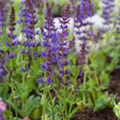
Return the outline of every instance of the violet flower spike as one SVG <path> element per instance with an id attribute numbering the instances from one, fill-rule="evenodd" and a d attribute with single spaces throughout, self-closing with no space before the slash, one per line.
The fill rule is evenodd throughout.
<path id="1" fill-rule="evenodd" d="M 9 26 L 10 24 L 8 36 L 10 38 L 10 42 L 7 41 L 6 43 L 6 47 L 7 46 L 10 48 L 6 53 L 8 59 L 11 59 L 16 58 L 17 55 L 15 53 L 11 53 L 14 51 L 11 51 L 11 47 L 19 44 L 19 43 L 16 39 L 16 35 L 14 34 L 16 22 L 15 21 L 15 10 L 13 6 L 11 9 L 11 11 L 9 21 Z"/>
<path id="2" fill-rule="evenodd" d="M 54 75 L 54 68 L 56 61 L 56 57 L 55 53 L 56 49 L 56 41 L 55 37 L 56 39 L 55 34 L 56 36 L 55 31 L 56 31 L 55 28 L 53 20 L 53 16 L 51 7 L 48 3 L 47 3 L 46 7 L 47 5 L 45 16 L 45 22 L 44 31 L 42 28 L 43 38 L 43 45 L 45 49 L 46 50 L 41 52 L 41 56 L 44 58 L 44 62 L 41 66 L 41 70 L 42 69 L 46 72 L 47 78 L 48 79 L 44 80 L 47 84 L 51 84 L 53 79 L 52 78 Z"/>
<path id="3" fill-rule="evenodd" d="M 0 0 L 0 50 L 2 50 L 2 48 L 4 41 L 2 38 L 4 34 L 4 30 L 6 19 L 5 14 L 6 16 L 6 9 L 4 1 L 2 1 Z"/>
<path id="4" fill-rule="evenodd" d="M 0 35 L 3 34 L 3 30 L 5 18 L 5 7 L 3 1 L 0 1 Z"/>
<path id="5" fill-rule="evenodd" d="M 81 80 L 83 80 L 83 74 L 84 76 L 83 68 L 86 63 L 87 49 L 87 41 L 89 38 L 89 33 L 87 29 L 86 28 L 87 26 L 91 26 L 92 24 L 92 22 L 87 20 L 87 18 L 91 18 L 93 16 L 94 12 L 94 4 L 90 1 L 92 0 L 81 0 L 81 4 L 77 6 L 77 8 L 75 10 L 75 15 L 74 19 L 75 23 L 75 32 L 77 37 L 76 37 L 79 41 L 80 39 L 80 54 L 78 60 L 78 64 L 80 68 L 80 72 Z"/>
<path id="6" fill-rule="evenodd" d="M 10 17 L 9 23 L 10 25 L 9 29 L 10 33 L 9 32 L 8 36 L 11 40 L 11 41 L 15 40 L 16 37 L 17 36 L 12 33 L 15 31 L 15 24 L 16 26 L 15 19 L 15 12 L 14 7 L 12 7 Z"/>
<path id="7" fill-rule="evenodd" d="M 21 8 L 21 12 L 20 14 L 21 20 L 19 21 L 22 21 L 24 26 L 23 31 L 21 32 L 25 33 L 26 40 L 25 40 L 23 44 L 25 48 L 28 47 L 30 49 L 34 47 L 38 47 L 42 45 L 41 44 L 39 40 L 38 43 L 35 39 L 36 35 L 39 35 L 39 30 L 37 31 L 36 32 L 35 27 L 36 23 L 37 25 L 38 19 L 36 15 L 35 9 L 31 0 L 24 0 L 26 1 L 20 4 L 22 4 L 25 6 Z"/>
<path id="8" fill-rule="evenodd" d="M 61 17 L 63 18 L 59 19 L 59 20 L 61 24 L 61 28 L 62 30 L 66 30 L 68 28 L 68 24 L 70 20 L 70 7 L 69 4 L 63 12 Z"/>
<path id="9" fill-rule="evenodd" d="M 0 110 L 0 120 L 5 120 L 3 114 L 2 110 L 1 112 Z"/>
<path id="10" fill-rule="evenodd" d="M 58 42 L 59 40 L 59 45 L 57 51 L 58 58 L 58 62 L 56 63 L 58 63 L 58 67 L 59 67 L 58 71 L 60 75 L 62 80 L 61 82 L 66 85 L 70 83 L 69 78 L 70 72 L 66 69 L 65 68 L 65 67 L 70 65 L 70 61 L 68 59 L 68 55 L 69 47 L 67 47 L 67 44 L 66 39 L 68 35 L 68 30 L 67 32 L 68 26 L 68 24 L 70 20 L 70 6 L 68 5 L 65 10 L 64 10 L 62 14 L 62 19 L 61 17 L 60 21 L 62 32 L 59 33 L 59 37 L 57 38 L 59 38 Z M 62 79 L 64 79 L 65 77 L 66 81 Z"/>
<path id="11" fill-rule="evenodd" d="M 6 73 L 3 63 L 0 63 L 0 79 L 4 77 L 6 74 Z"/>
<path id="12" fill-rule="evenodd" d="M 40 34 L 38 33 L 40 32 L 35 30 L 35 25 L 36 25 L 38 21 L 38 17 L 37 19 L 36 14 L 34 6 L 32 1 L 30 0 L 23 0 L 25 1 L 21 2 L 20 11 L 20 15 L 19 13 L 20 19 L 18 22 L 18 23 L 23 25 L 23 28 L 21 32 L 25 35 L 25 40 L 23 41 L 22 42 L 23 47 L 20 53 L 22 55 L 26 55 L 28 59 L 28 63 L 23 67 L 22 67 L 20 71 L 23 72 L 28 72 L 32 64 L 33 59 L 32 56 L 33 54 L 33 57 L 40 57 L 36 55 L 39 53 L 37 52 L 39 51 L 34 50 L 33 52 L 32 48 L 34 47 L 36 48 L 40 46 L 41 46 L 41 44 L 39 40 L 38 43 L 35 39 L 36 35 Z"/>
<path id="13" fill-rule="evenodd" d="M 119 7 L 118 12 L 118 16 L 116 20 L 116 28 L 117 38 L 115 38 L 119 40 L 120 38 L 119 33 L 120 35 L 120 0 L 119 1 Z"/>
<path id="14" fill-rule="evenodd" d="M 103 6 L 102 16 L 104 20 L 104 24 L 107 25 L 111 25 L 109 24 L 113 23 L 113 18 L 112 20 L 114 10 L 115 8 L 115 0 L 102 0 Z"/>
<path id="15" fill-rule="evenodd" d="M 27 10 L 26 9 L 27 15 L 27 24 L 26 33 L 26 37 L 31 40 L 35 40 L 35 36 L 36 34 L 35 30 L 35 26 L 38 21 L 37 16 L 36 18 L 35 10 L 33 4 L 31 0 L 26 0 L 25 2 Z"/>

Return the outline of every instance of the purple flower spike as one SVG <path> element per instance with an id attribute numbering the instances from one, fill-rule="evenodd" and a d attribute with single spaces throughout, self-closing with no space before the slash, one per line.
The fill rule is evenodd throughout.
<path id="1" fill-rule="evenodd" d="M 13 52 L 11 47 L 14 46 L 18 45 L 19 43 L 16 39 L 16 35 L 14 34 L 16 22 L 15 21 L 15 11 L 13 6 L 11 9 L 11 11 L 9 19 L 9 23 L 10 27 L 9 25 L 9 30 L 8 37 L 11 39 L 8 41 L 6 41 L 6 46 L 8 46 L 10 48 L 6 53 L 7 58 L 10 59 L 16 58 L 17 55 Z"/>
<path id="2" fill-rule="evenodd" d="M 0 120 L 5 120 L 3 114 L 3 113 L 0 109 Z"/>
<path id="3" fill-rule="evenodd" d="M 77 6 L 77 8 L 75 10 L 75 15 L 74 19 L 75 23 L 75 31 L 77 38 L 77 39 L 81 41 L 80 44 L 80 54 L 78 60 L 79 67 L 81 68 L 80 71 L 80 73 L 84 73 L 83 72 L 83 68 L 86 63 L 87 49 L 87 41 L 89 38 L 89 32 L 86 28 L 87 26 L 91 26 L 92 24 L 92 22 L 87 20 L 87 18 L 89 18 L 93 16 L 94 14 L 94 4 L 90 1 L 92 0 L 81 0 L 81 4 Z M 83 74 L 81 80 L 83 79 L 83 75 L 85 74 Z M 78 84 L 80 83 L 78 80 Z"/>
<path id="4" fill-rule="evenodd" d="M 112 18 L 115 6 L 115 0 L 102 0 L 103 4 L 103 6 L 102 17 L 103 17 L 105 21 L 104 24 L 107 25 L 111 24 L 113 21 L 113 19 Z"/>
<path id="5" fill-rule="evenodd" d="M 0 0 L 0 50 L 3 48 L 3 44 L 4 42 L 2 38 L 3 38 L 4 34 L 4 28 L 7 29 L 5 28 L 6 18 L 6 11 L 5 2 L 2 0 L 3 1 Z"/>
<path id="6" fill-rule="evenodd" d="M 64 30 L 68 28 L 68 24 L 70 20 L 69 17 L 70 19 L 70 7 L 69 4 L 63 12 L 62 15 L 62 19 L 60 19 L 61 27 L 62 30 Z"/>
<path id="7" fill-rule="evenodd" d="M 41 70 L 42 69 L 46 72 L 47 78 L 46 82 L 49 84 L 52 83 L 49 81 L 52 81 L 52 77 L 54 74 L 54 67 L 56 63 L 56 42 L 57 44 L 56 39 L 56 34 L 55 34 L 56 32 L 53 20 L 53 16 L 51 7 L 48 3 L 47 3 L 46 7 L 47 5 L 45 16 L 45 24 L 44 29 L 41 29 L 43 34 L 43 46 L 45 49 L 45 51 L 43 51 L 39 54 L 44 58 L 44 62 L 41 66 Z"/>
<path id="8" fill-rule="evenodd" d="M 119 41 L 120 37 L 120 0 L 119 2 L 119 10 L 116 22 L 116 31 L 117 35 L 116 39 L 118 39 Z"/>
<path id="9" fill-rule="evenodd" d="M 79 40 L 81 40 L 82 43 L 80 44 L 81 50 L 80 49 L 79 63 L 81 66 L 85 66 L 84 65 L 86 62 L 87 44 L 88 36 L 88 29 L 87 31 L 86 26 L 90 26 L 92 23 L 90 21 L 84 20 L 86 19 L 93 16 L 94 12 L 94 4 L 90 1 L 92 0 L 81 0 L 81 5 L 78 5 L 78 6 L 75 11 L 75 21 L 74 19 L 75 23 L 75 32 Z"/>
<path id="10" fill-rule="evenodd" d="M 31 40 L 34 40 L 35 39 L 36 31 L 35 33 L 35 28 L 34 28 L 36 24 L 38 21 L 37 16 L 36 18 L 35 10 L 33 4 L 31 0 L 27 0 L 25 1 L 26 7 L 26 13 L 27 11 L 26 16 L 27 23 L 26 26 L 27 24 L 26 28 L 25 33 L 26 31 L 26 37 Z"/>
<path id="11" fill-rule="evenodd" d="M 68 53 L 69 49 L 68 51 L 69 47 L 68 49 L 66 39 L 68 37 L 68 33 L 67 28 L 68 30 L 68 24 L 70 20 L 70 6 L 68 5 L 65 10 L 64 10 L 62 14 L 62 19 L 61 17 L 60 21 L 62 32 L 60 32 L 58 36 L 59 36 L 58 43 L 59 43 L 57 47 L 57 63 L 59 68 L 58 69 L 59 74 L 61 78 L 61 82 L 66 85 L 69 81 L 69 75 L 67 71 L 66 73 L 67 69 L 66 71 L 66 66 L 69 66 L 70 63 L 68 59 Z M 64 79 L 66 80 L 63 80 Z"/>
<path id="12" fill-rule="evenodd" d="M 5 69 L 2 63 L 0 63 L 0 78 L 4 77 L 6 73 Z"/>
<path id="13" fill-rule="evenodd" d="M 9 32 L 8 36 L 11 40 L 12 42 L 16 37 L 17 36 L 12 33 L 15 31 L 15 24 L 16 26 L 15 19 L 15 12 L 14 7 L 12 7 L 10 17 L 9 23 L 10 25 L 9 29 L 10 33 Z"/>
<path id="14" fill-rule="evenodd" d="M 3 2 L 4 1 L 0 1 L 0 35 L 3 34 L 3 29 L 5 21 L 5 14 L 6 10 L 5 12 L 5 6 Z"/>

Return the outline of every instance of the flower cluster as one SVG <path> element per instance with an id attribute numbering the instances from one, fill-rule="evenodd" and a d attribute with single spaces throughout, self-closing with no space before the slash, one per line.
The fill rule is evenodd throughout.
<path id="1" fill-rule="evenodd" d="M 104 23 L 105 25 L 109 25 L 113 22 L 112 18 L 115 6 L 115 1 L 113 0 L 102 0 L 103 4 L 103 7 L 102 16 L 104 19 Z"/>
<path id="2" fill-rule="evenodd" d="M 94 4 L 90 1 L 92 0 L 81 0 L 80 9 L 81 12 L 80 17 L 83 19 L 85 19 L 89 17 L 93 16 L 94 8 Z"/>
<path id="3" fill-rule="evenodd" d="M 0 120 L 5 120 L 3 115 L 3 111 L 4 113 L 7 109 L 7 107 L 6 103 L 4 103 L 1 99 L 0 102 Z"/>
<path id="4" fill-rule="evenodd" d="M 20 10 L 19 17 L 21 18 L 16 22 L 22 26 L 22 28 L 21 32 L 24 33 L 25 33 L 25 24 L 27 24 L 27 20 L 26 19 L 27 13 L 25 3 L 25 1 L 22 1 L 19 8 Z"/>
<path id="5" fill-rule="evenodd" d="M 116 32 L 118 35 L 119 37 L 120 31 L 120 0 L 119 3 L 119 10 L 117 19 L 116 24 Z M 119 38 L 120 37 L 116 38 L 119 39 Z"/>
<path id="6" fill-rule="evenodd" d="M 0 110 L 0 120 L 5 120 L 2 112 Z"/>
<path id="7" fill-rule="evenodd" d="M 15 12 L 14 7 L 12 7 L 9 21 L 9 25 L 10 25 L 9 29 L 10 33 L 9 32 L 8 36 L 11 40 L 11 41 L 15 40 L 16 36 L 16 34 L 15 36 L 13 32 L 15 31 L 15 24 L 16 26 L 15 19 Z"/>
<path id="8" fill-rule="evenodd" d="M 0 111 L 4 112 L 5 111 L 7 110 L 7 106 L 6 103 L 1 100 L 0 101 Z"/>
<path id="9" fill-rule="evenodd" d="M 81 4 L 77 6 L 77 8 L 75 10 L 75 15 L 74 19 L 75 25 L 75 32 L 77 36 L 78 34 L 78 39 L 83 40 L 83 39 L 86 40 L 88 35 L 88 31 L 87 27 L 92 25 L 93 24 L 92 21 L 88 20 L 94 15 L 94 4 L 90 1 L 92 0 L 81 0 Z"/>
<path id="10" fill-rule="evenodd" d="M 68 27 L 68 24 L 70 20 L 70 6 L 68 5 L 64 11 L 63 10 L 62 16 L 60 20 L 60 25 L 61 23 L 60 27 L 61 25 L 62 32 L 60 32 L 59 42 L 59 46 L 57 50 L 58 60 L 58 65 L 59 69 L 58 70 L 60 75 L 62 79 L 62 82 L 65 84 L 69 84 L 69 77 L 70 73 L 66 68 L 69 64 L 70 66 L 70 61 L 68 59 L 68 50 L 69 52 L 68 48 L 70 47 L 67 47 L 67 41 L 66 39 L 68 35 L 68 29 L 67 31 Z M 66 80 L 68 81 L 65 81 Z"/>
<path id="11" fill-rule="evenodd" d="M 3 50 L 4 44 L 4 38 L 6 35 L 6 27 L 7 18 L 6 14 L 7 16 L 6 5 L 5 1 L 1 0 L 0 1 L 0 51 L 5 51 Z M 0 58 L 1 59 L 2 59 L 1 55 Z M 0 63 L 1 63 L 1 62 L 0 61 Z"/>
<path id="12" fill-rule="evenodd" d="M 70 19 L 70 7 L 69 4 L 63 12 L 60 20 L 61 26 L 61 28 L 63 31 L 67 29 L 68 28 L 68 24 L 70 20 L 69 17 Z"/>
<path id="13" fill-rule="evenodd" d="M 26 117 L 21 120 L 31 120 L 27 117 Z"/>
<path id="14" fill-rule="evenodd" d="M 4 51 L 2 50 L 0 50 L 0 80 L 2 80 L 2 78 L 6 75 L 6 71 L 4 65 Z"/>
<path id="15" fill-rule="evenodd" d="M 4 16 L 5 12 L 5 7 L 3 1 L 0 1 L 0 35 L 3 34 L 4 21 L 5 20 Z"/>
<path id="16" fill-rule="evenodd" d="M 43 45 L 45 49 L 44 52 L 42 50 L 41 55 L 45 60 L 44 62 L 41 66 L 41 68 L 46 71 L 47 76 L 47 80 L 46 80 L 49 85 L 53 80 L 55 78 L 52 76 L 55 76 L 54 71 L 55 67 L 59 66 L 58 67 L 58 71 L 60 76 L 62 80 L 61 83 L 66 82 L 63 80 L 64 78 L 68 80 L 69 78 L 69 71 L 67 71 L 66 66 L 70 64 L 69 60 L 68 59 L 68 50 L 66 38 L 67 38 L 68 34 L 67 30 L 69 21 L 70 14 L 69 10 L 69 6 L 65 9 L 62 15 L 62 18 L 58 21 L 60 21 L 61 31 L 57 31 L 57 30 L 54 25 L 54 23 L 52 11 L 51 6 L 48 4 L 46 5 L 47 7 L 45 19 L 46 20 L 45 22 L 44 31 L 42 28 L 43 38 Z M 39 82 L 42 83 L 44 83 L 44 80 L 40 78 Z M 67 84 L 68 82 L 64 83 Z"/>
<path id="17" fill-rule="evenodd" d="M 26 57 L 28 60 L 27 66 L 26 64 L 24 68 L 21 68 L 21 71 L 24 72 L 28 72 L 31 66 L 32 62 L 32 54 L 35 57 L 40 57 L 40 55 L 38 51 L 32 49 L 35 48 L 37 49 L 41 44 L 40 41 L 36 41 L 36 35 L 39 35 L 39 29 L 36 33 L 35 27 L 36 23 L 37 25 L 38 19 L 36 16 L 35 9 L 31 0 L 26 0 L 22 2 L 21 1 L 20 11 L 20 15 L 19 13 L 20 19 L 18 22 L 18 23 L 23 25 L 22 31 L 21 32 L 25 35 L 25 39 L 21 41 L 23 42 L 21 42 L 22 44 L 21 55 L 26 55 Z"/>
<path id="18" fill-rule="evenodd" d="M 0 81 L 5 74 L 5 70 L 4 67 L 0 62 Z"/>
<path id="19" fill-rule="evenodd" d="M 1 36 L 2 36 L 4 32 L 5 20 L 6 22 L 5 15 L 6 13 L 4 1 L 0 0 L 0 38 L 2 41 L 0 41 L 0 81 L 1 79 L 5 74 L 4 66 L 3 65 L 4 60 L 2 59 L 4 59 L 3 56 L 4 52 L 2 48 L 2 47 L 3 40 Z"/>
<path id="20" fill-rule="evenodd" d="M 77 36 L 77 39 L 81 40 L 80 41 L 80 53 L 78 61 L 79 65 L 81 68 L 82 69 L 86 62 L 87 46 L 87 41 L 89 37 L 88 36 L 88 29 L 86 29 L 87 27 L 92 25 L 92 22 L 87 20 L 89 19 L 88 18 L 92 17 L 94 13 L 94 4 L 92 4 L 91 0 L 81 0 L 81 4 L 77 6 L 77 8 L 75 10 L 75 15 L 74 19 L 75 25 L 75 32 Z M 83 78 L 83 74 L 82 70 L 80 70 L 80 74 L 81 78 Z"/>
<path id="21" fill-rule="evenodd" d="M 35 25 L 36 25 L 38 21 L 38 17 L 37 19 L 35 11 L 33 4 L 31 0 L 26 0 L 25 3 L 26 7 L 24 11 L 25 11 L 24 16 L 23 15 L 25 22 L 24 20 L 25 24 L 24 22 L 25 26 L 25 30 L 24 31 L 26 35 L 27 40 L 24 42 L 24 46 L 27 47 L 36 47 L 40 46 L 40 42 L 37 43 L 35 40 L 35 36 L 38 35 L 39 35 L 39 30 L 37 31 L 35 31 Z"/>
<path id="22" fill-rule="evenodd" d="M 38 19 L 36 16 L 35 11 L 33 4 L 31 0 L 24 0 L 26 1 L 22 1 L 20 7 L 20 15 L 19 13 L 20 21 L 19 19 L 18 24 L 22 24 L 23 27 L 22 28 L 21 32 L 24 33 L 26 38 L 26 42 L 23 44 L 27 47 L 35 47 L 34 42 L 33 44 L 33 40 L 35 40 L 35 36 L 40 33 L 39 32 L 38 30 L 36 33 L 35 28 L 36 23 L 37 25 Z"/>
<path id="23" fill-rule="evenodd" d="M 16 22 L 15 21 L 15 12 L 14 7 L 12 7 L 9 20 L 9 26 L 10 24 L 8 36 L 10 39 L 10 41 L 6 42 L 6 46 L 8 46 L 9 48 L 13 47 L 11 46 L 15 46 L 19 44 L 19 43 L 16 39 L 16 35 L 14 34 Z M 8 59 L 11 59 L 16 58 L 16 54 L 11 51 L 11 49 L 10 49 L 6 52 L 6 54 Z"/>
<path id="24" fill-rule="evenodd" d="M 26 17 L 27 21 L 27 26 L 26 33 L 26 37 L 31 40 L 34 40 L 35 38 L 36 33 L 35 32 L 35 28 L 34 28 L 38 20 L 36 16 L 34 7 L 31 0 L 26 0 L 25 2 L 27 10 L 26 8 L 26 12 L 29 13 L 27 15 L 27 19 Z"/>
<path id="25" fill-rule="evenodd" d="M 45 17 L 45 23 L 44 30 L 42 30 L 43 36 L 43 45 L 45 49 L 46 50 L 41 52 L 41 56 L 45 59 L 44 63 L 41 66 L 41 68 L 46 71 L 47 76 L 47 80 L 46 80 L 49 85 L 51 83 L 53 78 L 52 78 L 54 74 L 54 68 L 56 61 L 56 56 L 55 54 L 56 48 L 55 44 L 56 46 L 56 40 L 54 34 L 55 36 L 55 30 L 56 32 L 53 20 L 53 16 L 51 6 L 47 3 L 46 7 L 47 6 Z M 40 81 L 44 81 L 42 80 L 40 79 Z"/>
<path id="26" fill-rule="evenodd" d="M 0 1 L 0 39 L 1 39 L 1 36 L 3 34 L 3 27 L 4 27 L 4 12 L 5 12 L 5 7 L 4 7 L 4 4 L 3 1 Z M 4 68 L 2 64 L 3 61 L 0 60 L 0 79 L 2 78 L 2 76 L 4 76 Z M 0 59 L 2 59 L 2 56 L 4 52 L 2 49 L 0 49 Z M 0 45 L 2 44 L 0 43 Z M 1 42 L 1 41 L 0 41 Z"/>

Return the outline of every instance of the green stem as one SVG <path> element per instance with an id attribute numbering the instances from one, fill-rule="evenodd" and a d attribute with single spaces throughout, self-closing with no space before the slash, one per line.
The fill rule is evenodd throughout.
<path id="1" fill-rule="evenodd" d="M 64 100 L 65 112 L 65 120 L 68 120 L 67 116 L 68 112 L 67 111 L 67 106 L 66 97 L 67 93 L 66 95 L 67 89 L 66 91 L 66 86 L 64 84 L 64 89 L 65 95 L 64 96 Z"/>
<path id="2" fill-rule="evenodd" d="M 16 118 L 18 116 L 17 111 L 17 105 L 16 101 L 14 97 L 15 97 L 14 85 L 14 81 L 11 79 L 12 80 L 11 89 L 12 98 L 15 106 L 15 112 Z"/>
<path id="3" fill-rule="evenodd" d="M 46 87 L 44 83 L 44 89 L 43 93 L 44 97 L 43 110 L 43 120 L 46 120 L 45 115 L 46 115 L 45 111 L 46 113 Z"/>
<path id="4" fill-rule="evenodd" d="M 22 89 L 24 89 L 25 85 L 25 81 L 26 75 L 24 72 L 22 80 Z M 24 108 L 25 100 L 25 98 L 22 98 L 22 108 Z"/>
<path id="5" fill-rule="evenodd" d="M 52 105 L 52 112 L 53 116 L 52 114 L 52 120 L 55 120 L 55 115 L 54 117 L 55 112 L 54 107 L 54 101 L 52 101 L 52 96 L 49 90 L 49 95 Z"/>
<path id="6" fill-rule="evenodd" d="M 9 75 L 9 81 L 11 81 L 11 91 L 12 97 L 15 107 L 15 112 L 16 118 L 18 116 L 17 111 L 17 106 L 16 101 L 14 97 L 15 97 L 14 84 L 14 79 L 12 78 L 13 76 L 13 66 L 12 62 L 13 62 L 11 58 L 10 61 L 11 73 Z"/>

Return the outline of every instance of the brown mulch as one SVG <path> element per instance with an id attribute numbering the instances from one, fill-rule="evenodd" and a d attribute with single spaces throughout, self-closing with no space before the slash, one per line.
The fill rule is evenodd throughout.
<path id="1" fill-rule="evenodd" d="M 101 111 L 96 113 L 91 110 L 86 109 L 84 112 L 80 112 L 74 115 L 72 119 L 70 120 L 118 120 L 113 111 L 112 110 L 107 108 L 108 109 L 105 109 Z M 109 92 L 117 95 L 116 100 L 118 102 L 120 102 L 120 69 L 116 69 L 118 70 L 114 70 L 112 73 L 111 72 L 112 78 L 110 82 Z"/>
<path id="2" fill-rule="evenodd" d="M 109 92 L 117 95 L 116 100 L 116 102 L 120 102 L 120 69 L 116 69 L 118 70 L 115 70 L 111 73 L 112 75 L 113 76 L 111 81 L 110 82 L 110 87 Z"/>
<path id="3" fill-rule="evenodd" d="M 80 112 L 74 115 L 72 119 L 70 120 L 118 120 L 112 111 L 113 110 L 108 109 L 104 109 L 104 110 L 97 113 L 92 112 L 94 111 L 88 110 L 83 111 L 85 112 Z"/>

